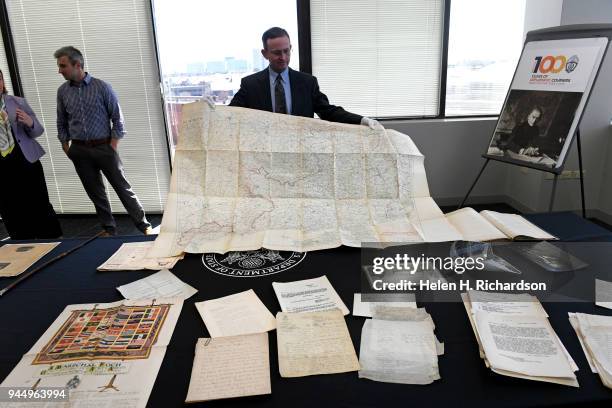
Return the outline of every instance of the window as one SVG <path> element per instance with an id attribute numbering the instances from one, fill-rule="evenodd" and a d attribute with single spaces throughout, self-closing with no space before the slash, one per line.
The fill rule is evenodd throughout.
<path id="1" fill-rule="evenodd" d="M 212 97 L 216 103 L 227 105 L 239 88 L 243 77 L 266 68 L 268 63 L 261 54 L 261 37 L 264 31 L 273 26 L 280 26 L 288 31 L 293 47 L 290 66 L 297 70 L 299 66 L 296 1 L 282 0 L 228 0 L 221 2 L 204 2 L 200 0 L 154 0 L 153 4 L 166 112 L 168 121 L 171 151 L 178 141 L 178 129 L 182 104 L 199 100 L 207 96 Z"/>
<path id="2" fill-rule="evenodd" d="M 154 0 L 153 4 L 171 148 L 177 142 L 181 105 L 210 95 L 218 104 L 228 104 L 240 85 L 240 78 L 267 66 L 260 53 L 260 38 L 263 31 L 272 26 L 281 26 L 289 31 L 293 43 L 292 68 L 298 68 L 297 31 L 310 35 L 309 44 L 300 44 L 303 66 L 317 76 L 322 89 L 332 102 L 358 114 L 381 118 L 437 117 L 499 114 L 522 46 L 525 0 L 488 1 L 484 0 L 381 0 L 302 0 L 294 1 L 270 0 L 255 2 L 236 0 L 217 2 Z M 447 52 L 448 64 L 443 66 Z M 449 39 L 445 37 L 445 30 L 449 31 Z M 451 17 L 445 23 L 445 14 Z"/>
<path id="3" fill-rule="evenodd" d="M 11 73 L 9 69 L 5 51 L 3 39 L 0 34 L 0 70 L 2 71 L 4 80 L 5 86 L 9 94 L 13 94 L 11 79 Z"/>
<path id="4" fill-rule="evenodd" d="M 323 92 L 327 94 L 331 102 L 357 114 L 376 117 L 414 117 L 438 115 L 441 78 L 440 66 L 442 57 L 444 4 L 442 0 L 385 0 L 371 1 L 349 0 L 311 0 L 310 4 L 312 61 L 312 73 L 317 76 Z"/>
<path id="5" fill-rule="evenodd" d="M 109 82 L 117 94 L 124 114 L 127 134 L 119 147 L 126 174 L 146 211 L 160 212 L 163 208 L 169 187 L 170 171 L 162 111 L 159 101 L 159 78 L 156 62 L 149 0 L 125 0 L 56 0 L 49 2 L 26 0 L 6 0 L 24 94 L 46 131 L 38 140 L 47 153 L 41 160 L 45 173 L 50 199 L 56 210 L 61 213 L 93 213 L 93 206 L 86 194 L 71 162 L 65 155 L 57 138 L 56 121 L 56 100 L 57 90 L 64 80 L 59 74 L 53 54 L 60 46 L 73 45 L 84 53 L 86 70 L 94 76 Z M 112 211 L 125 212 L 112 188 L 108 188 Z"/>
<path id="6" fill-rule="evenodd" d="M 451 4 L 446 95 L 446 116 L 469 115 L 498 115 L 501 109 L 522 49 L 524 24 L 525 0 L 500 1 L 480 0 L 452 0 Z"/>

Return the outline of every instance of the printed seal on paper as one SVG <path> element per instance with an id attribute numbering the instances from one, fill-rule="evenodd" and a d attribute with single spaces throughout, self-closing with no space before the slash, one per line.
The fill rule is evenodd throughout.
<path id="1" fill-rule="evenodd" d="M 300 263 L 306 256 L 306 252 L 279 251 L 266 249 L 262 249 L 247 251 L 234 251 L 226 254 L 206 253 L 202 255 L 202 261 L 205 267 L 211 271 L 219 274 L 234 277 L 260 277 L 278 273 L 291 269 Z"/>

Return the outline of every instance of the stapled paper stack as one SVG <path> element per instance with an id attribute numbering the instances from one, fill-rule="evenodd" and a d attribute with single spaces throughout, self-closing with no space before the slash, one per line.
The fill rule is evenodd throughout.
<path id="1" fill-rule="evenodd" d="M 510 294 L 470 291 L 461 295 L 479 345 L 480 355 L 491 370 L 499 374 L 514 377 L 578 387 L 578 383 L 574 373 L 578 368 L 549 323 L 548 316 L 536 297 L 526 294 Z"/>
<path id="2" fill-rule="evenodd" d="M 569 313 L 569 320 L 576 332 L 592 372 L 598 373 L 603 384 L 608 388 L 612 388 L 612 316 L 607 316 L 576 313 Z"/>

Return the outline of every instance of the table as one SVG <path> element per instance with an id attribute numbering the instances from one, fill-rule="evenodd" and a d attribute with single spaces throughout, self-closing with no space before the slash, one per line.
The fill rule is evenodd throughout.
<path id="1" fill-rule="evenodd" d="M 580 368 L 577 373 L 580 389 L 501 376 L 487 369 L 478 354 L 478 347 L 462 303 L 426 303 L 418 306 L 425 306 L 436 324 L 436 334 L 445 345 L 445 354 L 439 358 L 441 379 L 428 386 L 390 384 L 358 379 L 356 372 L 340 374 L 286 379 L 279 376 L 275 331 L 270 333 L 270 361 L 272 384 L 272 395 L 209 402 L 201 406 L 259 406 L 272 407 L 331 406 L 348 407 L 427 406 L 448 406 L 460 403 L 470 406 L 484 406 L 569 405 L 598 405 L 610 407 L 612 402 L 612 390 L 605 388 L 596 374 L 591 373 L 576 336 L 567 319 L 567 311 L 612 315 L 612 311 L 596 307 L 591 303 L 552 303 L 544 305 L 553 327 Z M 198 294 L 186 300 L 147 406 L 168 408 L 184 406 L 197 338 L 209 336 L 193 302 L 224 296 L 252 288 L 274 315 L 280 309 L 271 285 L 272 281 L 292 281 L 326 275 L 347 306 L 352 309 L 353 293 L 360 291 L 360 249 L 341 247 L 333 249 L 308 253 L 305 259 L 292 269 L 276 274 L 256 278 L 230 277 L 210 272 L 202 264 L 201 255 L 187 255 L 172 271 L 181 279 L 200 290 Z M 68 304 L 113 302 L 122 299 L 116 287 L 147 276 L 151 272 L 96 272 L 95 268 L 102 263 L 124 242 L 147 241 L 155 237 L 100 237 L 74 253 L 39 272 L 0 299 L 0 379 L 4 379 L 28 350 Z M 357 352 L 364 318 L 347 315 L 346 322 Z M 49 256 L 77 245 L 80 240 L 65 240 Z M 573 231 L 587 239 L 594 238 L 581 231 Z M 4 278 L 0 283 L 3 287 L 10 281 Z M 537 223 L 546 228 L 541 218 Z M 562 219 L 571 221 L 571 216 Z"/>

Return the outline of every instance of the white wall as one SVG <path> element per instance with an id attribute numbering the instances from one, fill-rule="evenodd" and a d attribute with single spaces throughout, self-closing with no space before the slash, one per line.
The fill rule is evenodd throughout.
<path id="1" fill-rule="evenodd" d="M 592 209 L 593 215 L 610 223 L 612 219 L 612 169 L 612 128 L 610 124 L 612 116 L 612 94 L 609 87 L 612 82 L 612 47 L 608 46 L 608 51 L 597 80 L 597 86 L 593 91 L 580 126 L 583 143 L 583 164 L 586 168 L 585 183 L 587 190 L 587 208 Z M 606 0 L 564 0 L 561 24 L 594 24 L 599 23 L 612 24 L 612 1 Z"/>
<path id="2" fill-rule="evenodd" d="M 431 196 L 435 198 L 439 205 L 447 205 L 458 204 L 460 200 L 467 192 L 471 184 L 486 161 L 481 156 L 485 151 L 495 127 L 496 119 L 484 119 L 476 120 L 456 119 L 454 120 L 422 120 L 385 122 L 386 127 L 395 129 L 410 136 L 421 151 L 425 156 L 425 165 Z M 489 202 L 493 200 L 504 201 L 499 188 L 499 180 L 505 179 L 505 169 L 502 164 L 493 161 L 487 167 L 471 196 L 474 202 Z"/>
<path id="3" fill-rule="evenodd" d="M 557 26 L 561 24 L 562 9 L 564 2 L 563 0 L 526 0 L 524 31 L 525 34 L 530 31 L 542 28 Z"/>

